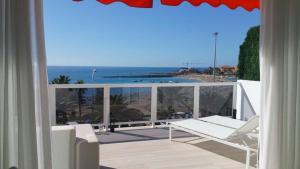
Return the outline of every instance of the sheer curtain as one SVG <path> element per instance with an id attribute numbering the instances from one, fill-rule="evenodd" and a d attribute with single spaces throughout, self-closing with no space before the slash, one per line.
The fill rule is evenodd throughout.
<path id="1" fill-rule="evenodd" d="M 47 85 L 47 78 L 44 41 L 43 22 L 42 0 L 0 0 L 0 66 L 0 169 L 7 169 L 11 167 L 16 167 L 20 169 L 51 169 L 50 125 L 48 116 Z"/>
<path id="2" fill-rule="evenodd" d="M 262 6 L 261 45 L 261 79 L 262 89 L 261 123 L 260 138 L 261 147 L 260 156 L 260 169 L 300 169 L 300 0 L 261 0 Z"/>

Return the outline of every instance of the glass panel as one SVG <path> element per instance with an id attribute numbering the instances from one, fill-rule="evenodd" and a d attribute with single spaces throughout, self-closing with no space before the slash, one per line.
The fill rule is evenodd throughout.
<path id="1" fill-rule="evenodd" d="M 204 87 L 200 87 L 200 101 L 199 108 L 200 106 L 199 116 L 201 117 L 205 117 L 215 115 L 228 116 L 232 116 L 232 111 L 233 91 L 233 86 L 202 86 Z"/>
<path id="2" fill-rule="evenodd" d="M 111 88 L 110 91 L 110 118 L 111 122 L 123 122 L 144 121 L 150 121 L 151 119 L 151 88 Z"/>
<path id="3" fill-rule="evenodd" d="M 99 88 L 69 88 L 63 89 L 65 88 L 56 89 L 56 124 L 65 124 L 69 122 L 96 124 L 103 123 L 103 89 Z"/>
<path id="4" fill-rule="evenodd" d="M 175 119 L 192 118 L 193 116 L 193 105 L 194 91 L 194 87 L 159 87 L 158 89 L 158 93 L 157 114 L 157 120 Z"/>

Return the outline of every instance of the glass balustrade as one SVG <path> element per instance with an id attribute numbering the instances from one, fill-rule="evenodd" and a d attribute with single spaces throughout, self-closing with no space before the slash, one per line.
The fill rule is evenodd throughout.
<path id="1" fill-rule="evenodd" d="M 56 125 L 61 125 L 74 122 L 79 123 L 99 124 L 108 125 L 112 123 L 123 123 L 148 122 L 157 122 L 198 117 L 204 117 L 213 115 L 232 116 L 234 101 L 235 83 L 232 83 L 224 85 L 202 84 L 197 83 L 184 86 L 181 84 L 172 83 L 168 84 L 136 84 L 132 86 L 128 84 L 96 85 L 85 87 L 89 85 L 67 85 L 50 85 L 50 90 L 56 94 L 50 94 L 50 110 Z"/>
<path id="2" fill-rule="evenodd" d="M 66 124 L 70 122 L 83 123 L 88 123 L 92 124 L 103 123 L 103 99 L 104 101 L 103 94 L 103 88 L 56 88 L 56 124 Z"/>

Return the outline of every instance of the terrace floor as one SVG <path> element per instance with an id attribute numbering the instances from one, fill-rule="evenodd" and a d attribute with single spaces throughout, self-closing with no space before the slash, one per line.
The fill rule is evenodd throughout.
<path id="1" fill-rule="evenodd" d="M 118 131 L 115 133 L 103 134 L 99 135 L 100 144 L 100 169 L 241 169 L 245 168 L 245 152 L 222 144 L 211 141 L 204 141 L 197 137 L 194 137 L 187 133 L 176 131 L 172 134 L 175 138 L 171 143 L 168 139 L 168 130 L 165 128 L 159 128 L 155 129 L 127 130 Z M 256 166 L 256 155 L 251 157 L 251 165 Z"/>

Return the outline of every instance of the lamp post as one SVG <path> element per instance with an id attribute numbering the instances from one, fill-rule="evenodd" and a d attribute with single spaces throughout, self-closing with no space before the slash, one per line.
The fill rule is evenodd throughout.
<path id="1" fill-rule="evenodd" d="M 94 68 L 92 71 L 92 81 L 94 81 L 94 76 L 97 70 Z"/>
<path id="2" fill-rule="evenodd" d="M 215 47 L 214 62 L 214 66 L 213 70 L 214 82 L 216 81 L 216 64 L 217 50 L 217 38 L 219 34 L 220 33 L 216 32 L 212 34 L 215 36 Z"/>

